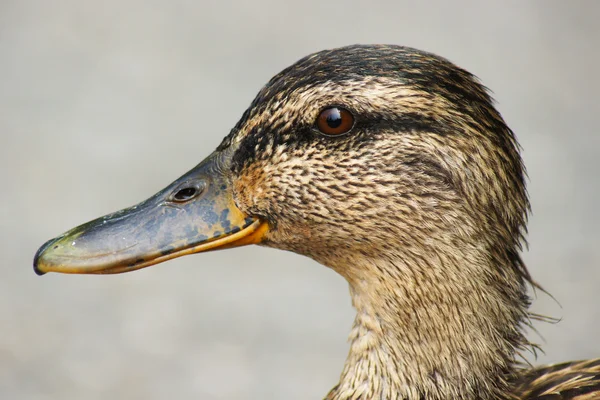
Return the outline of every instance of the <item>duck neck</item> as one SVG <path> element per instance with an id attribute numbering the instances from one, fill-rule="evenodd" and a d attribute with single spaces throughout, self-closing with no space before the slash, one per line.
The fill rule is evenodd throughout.
<path id="1" fill-rule="evenodd" d="M 327 399 L 336 400 L 362 399 L 404 399 L 408 400 L 437 399 L 505 399 L 508 392 L 508 381 L 515 370 L 515 353 L 527 343 L 521 331 L 521 325 L 527 314 L 528 299 L 524 279 L 496 257 L 486 256 L 478 251 L 437 251 L 419 254 L 421 255 L 353 259 L 355 268 L 334 268 L 349 280 L 352 298 L 357 314 L 350 337 L 350 351 L 338 385 L 332 390 Z M 426 260 L 423 254 L 433 255 Z"/>

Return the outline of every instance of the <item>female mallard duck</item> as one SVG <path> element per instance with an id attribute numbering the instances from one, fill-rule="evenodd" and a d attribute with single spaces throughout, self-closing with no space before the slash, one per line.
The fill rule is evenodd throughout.
<path id="1" fill-rule="evenodd" d="M 326 399 L 600 399 L 600 360 L 590 361 L 526 370 L 516 361 L 519 352 L 530 345 L 522 331 L 529 320 L 527 287 L 534 284 L 520 256 L 529 205 L 524 179 L 525 174 L 516 139 L 499 114 L 485 88 L 471 74 L 440 57 L 414 49 L 394 46 L 352 46 L 311 54 L 279 73 L 262 89 L 232 131 L 206 160 L 152 197 L 138 205 L 84 224 L 43 245 L 35 256 L 34 267 L 38 274 L 49 272 L 105 274 L 132 271 L 187 254 L 254 243 L 304 254 L 337 271 L 347 280 L 357 314 L 350 336 L 350 351 L 338 384 L 329 393 Z"/>

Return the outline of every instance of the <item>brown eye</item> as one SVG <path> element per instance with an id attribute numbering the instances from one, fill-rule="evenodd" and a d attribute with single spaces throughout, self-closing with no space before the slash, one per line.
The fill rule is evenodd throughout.
<path id="1" fill-rule="evenodd" d="M 319 131 L 328 135 L 339 135 L 350 131 L 354 124 L 354 117 L 348 110 L 338 107 L 330 107 L 323 110 L 319 115 L 316 122 Z"/>

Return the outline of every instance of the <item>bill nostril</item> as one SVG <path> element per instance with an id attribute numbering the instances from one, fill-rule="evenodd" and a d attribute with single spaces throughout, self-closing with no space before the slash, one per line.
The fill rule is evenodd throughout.
<path id="1" fill-rule="evenodd" d="M 202 182 L 197 184 L 193 184 L 182 187 L 175 191 L 171 196 L 171 201 L 176 202 L 183 203 L 181 202 L 186 202 L 194 198 L 203 192 L 205 186 Z"/>
<path id="2" fill-rule="evenodd" d="M 197 193 L 197 189 L 194 187 L 187 187 L 189 188 L 184 188 L 179 190 L 179 191 L 174 194 L 173 199 L 177 201 L 186 201 L 194 197 Z"/>

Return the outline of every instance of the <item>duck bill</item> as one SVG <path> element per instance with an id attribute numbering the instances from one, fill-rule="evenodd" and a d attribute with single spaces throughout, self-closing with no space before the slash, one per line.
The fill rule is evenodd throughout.
<path id="1" fill-rule="evenodd" d="M 44 244 L 35 255 L 34 270 L 39 275 L 49 272 L 81 274 L 110 274 L 128 272 L 163 262 L 180 256 L 212 250 L 259 243 L 268 228 L 267 224 L 258 218 L 246 215 L 237 208 L 233 199 L 228 166 L 231 154 L 227 153 L 214 153 L 196 167 L 155 195 L 139 204 L 81 225 Z"/>

